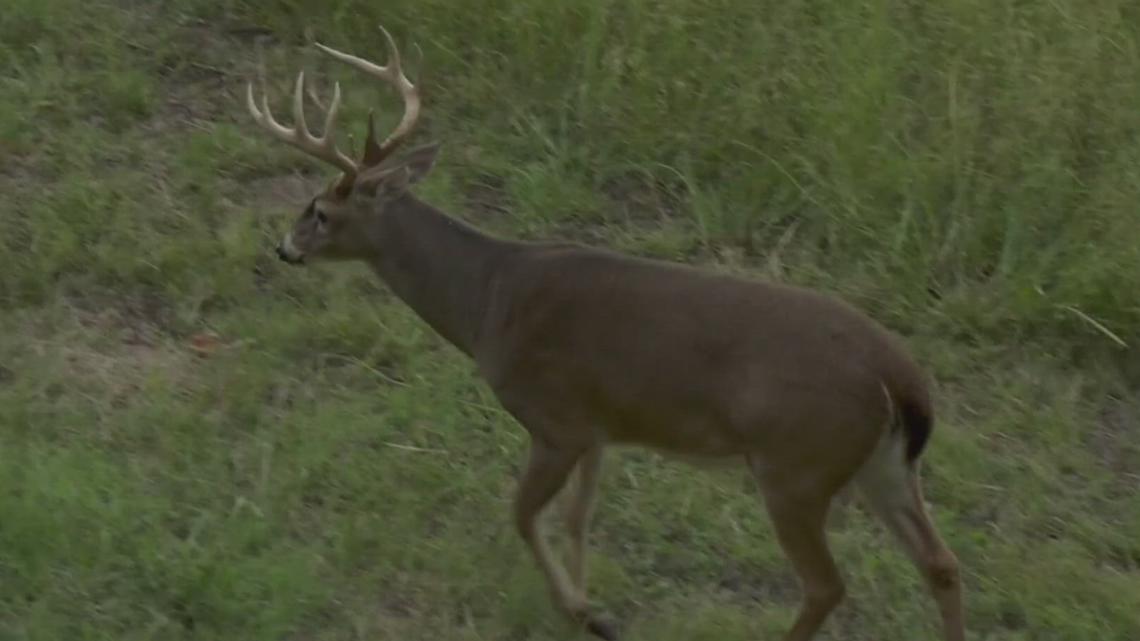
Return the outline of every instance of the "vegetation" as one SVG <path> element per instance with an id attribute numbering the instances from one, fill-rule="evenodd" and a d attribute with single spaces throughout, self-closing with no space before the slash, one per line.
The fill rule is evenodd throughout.
<path id="1" fill-rule="evenodd" d="M 440 167 L 420 191 L 427 199 L 485 228 L 520 237 L 564 237 L 838 291 L 905 335 L 938 380 L 939 423 L 926 458 L 926 490 L 939 526 L 964 563 L 970 633 L 978 640 L 1128 641 L 1140 638 L 1140 357 L 1140 117 L 1140 5 L 1124 0 L 764 1 L 706 0 L 264 1 L 6 0 L 0 16 L 0 256 L 0 638 L 17 640 L 556 639 L 577 634 L 552 612 L 541 581 L 506 517 L 525 435 L 497 407 L 470 367 L 361 268 L 292 269 L 275 262 L 270 249 L 327 172 L 253 128 L 241 102 L 261 44 L 280 114 L 290 74 L 303 64 L 345 88 L 345 122 L 360 125 L 370 107 L 390 126 L 400 110 L 390 91 L 316 57 L 305 45 L 305 28 L 329 44 L 381 58 L 377 22 L 424 52 L 413 68 L 428 93 L 424 136 L 446 141 Z M 794 614 L 799 592 L 744 471 L 709 473 L 634 451 L 610 457 L 593 536 L 592 595 L 625 624 L 628 639 L 776 639 Z M 825 639 L 936 639 L 936 615 L 914 571 L 867 516 L 849 510 L 831 535 L 852 596 L 825 628 Z"/>

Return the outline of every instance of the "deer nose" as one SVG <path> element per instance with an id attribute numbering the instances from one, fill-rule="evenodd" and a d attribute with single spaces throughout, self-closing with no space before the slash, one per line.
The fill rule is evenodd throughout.
<path id="1" fill-rule="evenodd" d="M 304 264 L 304 255 L 296 252 L 288 242 L 284 242 L 276 246 L 275 251 L 280 260 L 291 265 L 300 265 Z"/>

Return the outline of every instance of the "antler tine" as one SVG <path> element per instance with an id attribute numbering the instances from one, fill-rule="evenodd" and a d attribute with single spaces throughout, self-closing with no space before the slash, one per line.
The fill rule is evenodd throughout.
<path id="1" fill-rule="evenodd" d="M 381 24 L 379 28 L 384 37 L 389 59 L 388 64 L 382 66 L 350 54 L 333 49 L 318 42 L 312 43 L 319 49 L 334 58 L 395 86 L 404 98 L 405 108 L 401 121 L 384 142 L 376 146 L 374 137 L 370 136 L 366 144 L 366 149 L 373 147 L 372 153 L 366 152 L 367 159 L 364 166 L 374 166 L 394 151 L 410 134 L 414 130 L 419 117 L 421 101 L 418 89 L 403 72 L 399 50 L 390 33 Z"/>
<path id="2" fill-rule="evenodd" d="M 359 168 L 355 162 L 336 147 L 334 135 L 337 115 L 340 103 L 340 93 L 339 82 L 334 87 L 334 95 L 327 109 L 322 135 L 318 138 L 309 131 L 304 114 L 304 70 L 298 73 L 293 96 L 293 114 L 295 122 L 293 129 L 277 122 L 273 116 L 268 103 L 268 94 L 265 81 L 264 68 L 259 68 L 259 77 L 262 87 L 260 109 L 254 98 L 253 83 L 247 83 L 247 107 L 254 120 L 277 138 L 301 150 L 307 154 L 330 164 L 342 170 L 346 177 L 354 177 Z"/>

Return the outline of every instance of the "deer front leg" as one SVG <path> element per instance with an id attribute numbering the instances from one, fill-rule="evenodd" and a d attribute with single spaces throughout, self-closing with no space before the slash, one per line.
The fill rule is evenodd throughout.
<path id="1" fill-rule="evenodd" d="M 554 558 L 548 545 L 539 528 L 539 517 L 543 509 L 565 484 L 572 469 L 583 455 L 583 449 L 559 449 L 534 438 L 531 444 L 527 465 L 520 480 L 514 506 L 516 525 L 519 533 L 530 549 L 545 577 L 556 605 L 574 620 L 584 625 L 592 633 L 608 641 L 614 641 L 617 637 L 611 624 L 590 615 L 588 603 L 582 591 L 571 582 L 564 569 Z"/>
<path id="2" fill-rule="evenodd" d="M 586 586 L 586 559 L 587 537 L 596 498 L 602 458 L 602 446 L 597 446 L 587 451 L 578 462 L 576 482 L 572 483 L 565 508 L 565 521 L 569 539 L 569 572 L 571 582 L 584 597 L 587 593 Z"/>

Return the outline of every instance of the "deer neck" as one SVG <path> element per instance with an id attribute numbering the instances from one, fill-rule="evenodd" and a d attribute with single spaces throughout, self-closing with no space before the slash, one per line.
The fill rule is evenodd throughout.
<path id="1" fill-rule="evenodd" d="M 408 193 L 388 205 L 387 210 L 378 220 L 371 243 L 375 250 L 368 260 L 371 267 L 395 294 L 440 335 L 469 356 L 473 353 L 496 260 L 506 247 L 506 243 L 483 233 L 475 228 L 448 215 Z"/>

